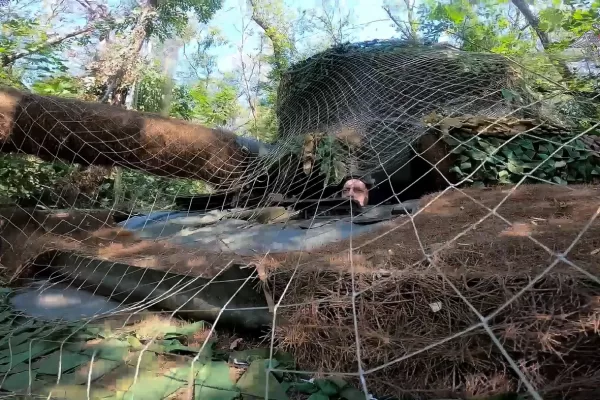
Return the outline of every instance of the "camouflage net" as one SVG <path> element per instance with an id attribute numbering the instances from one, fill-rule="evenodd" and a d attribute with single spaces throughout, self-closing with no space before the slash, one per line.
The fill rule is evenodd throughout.
<path id="1" fill-rule="evenodd" d="M 260 398 L 365 399 L 367 395 L 409 398 L 467 398 L 517 394 L 527 398 L 592 398 L 597 392 L 600 375 L 598 348 L 600 227 L 598 103 L 594 96 L 566 93 L 559 85 L 541 93 L 531 88 L 528 69 L 497 55 L 462 52 L 445 45 L 415 46 L 394 40 L 344 45 L 319 54 L 292 67 L 282 79 L 277 110 L 280 136 L 274 145 L 261 144 L 226 131 L 99 104 L 28 94 L 8 89 L 0 90 L 0 145 L 5 156 L 21 160 L 0 174 L 6 180 L 29 177 L 0 210 L 1 259 L 4 287 L 0 292 L 0 378 L 0 395 L 63 396 L 67 398 L 218 399 Z M 349 178 L 360 179 L 368 190 L 368 203 L 362 206 L 342 196 Z M 171 325 L 149 329 L 159 316 Z M 585 124 L 574 116 L 573 109 L 586 113 Z M 182 325 L 179 318 L 195 319 L 193 324 Z"/>

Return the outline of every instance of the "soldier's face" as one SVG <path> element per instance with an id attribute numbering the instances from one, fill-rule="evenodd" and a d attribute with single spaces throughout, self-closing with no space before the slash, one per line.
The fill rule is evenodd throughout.
<path id="1" fill-rule="evenodd" d="M 353 199 L 357 202 L 362 206 L 367 205 L 368 201 L 368 190 L 365 184 L 361 181 L 357 179 L 351 179 L 346 182 L 342 190 L 342 198 L 349 198 Z"/>

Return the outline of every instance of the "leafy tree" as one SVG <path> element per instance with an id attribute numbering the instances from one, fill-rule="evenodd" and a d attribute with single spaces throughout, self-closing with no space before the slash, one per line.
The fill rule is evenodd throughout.
<path id="1" fill-rule="evenodd" d="M 266 57 L 271 66 L 270 79 L 273 83 L 277 83 L 281 76 L 289 66 L 295 48 L 295 44 L 292 35 L 292 21 L 288 16 L 288 12 L 282 0 L 249 0 L 252 10 L 252 20 L 263 30 L 263 34 L 269 39 L 272 47 L 272 54 Z"/>
<path id="2" fill-rule="evenodd" d="M 208 126 L 230 126 L 239 113 L 239 105 L 237 102 L 237 89 L 225 82 L 218 81 L 208 87 L 201 83 L 197 85 L 190 90 L 190 95 L 193 100 L 195 105 L 193 113 L 194 119 Z"/>
<path id="3" fill-rule="evenodd" d="M 0 83 L 8 84 L 12 86 L 23 87 L 26 76 L 47 77 L 57 73 L 64 73 L 67 69 L 62 60 L 56 52 L 65 43 L 54 41 L 52 46 L 48 44 L 51 40 L 38 20 L 34 18 L 27 18 L 16 15 L 10 15 L 0 19 Z M 18 60 L 19 64 L 15 65 Z"/>
<path id="4" fill-rule="evenodd" d="M 113 35 L 107 35 L 103 38 L 104 48 L 96 63 L 92 67 L 104 89 L 100 101 L 123 104 L 125 99 L 117 97 L 119 91 L 130 86 L 136 79 L 136 72 L 140 70 L 140 66 L 135 64 L 141 59 L 142 50 L 147 43 L 155 37 L 162 44 L 168 39 L 174 38 L 185 34 L 191 15 L 203 23 L 208 22 L 212 16 L 222 5 L 221 0 L 170 0 L 158 2 L 154 0 L 140 0 L 129 12 L 130 17 L 114 31 Z M 107 64 L 106 60 L 113 61 Z"/>
<path id="5" fill-rule="evenodd" d="M 186 78 L 191 79 L 197 79 L 205 82 L 207 86 L 213 76 L 217 71 L 217 57 L 213 54 L 211 54 L 211 50 L 217 47 L 224 46 L 229 44 L 218 28 L 212 27 L 199 31 L 199 36 L 195 43 L 195 51 L 189 55 L 186 52 L 186 47 L 184 44 L 184 54 L 188 61 L 192 73 Z"/>

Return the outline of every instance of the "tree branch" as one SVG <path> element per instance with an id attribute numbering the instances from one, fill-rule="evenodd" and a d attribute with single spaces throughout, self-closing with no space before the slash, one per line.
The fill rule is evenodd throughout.
<path id="1" fill-rule="evenodd" d="M 1 61 L 2 66 L 5 67 L 13 63 L 19 59 L 23 58 L 36 52 L 50 47 L 56 46 L 62 43 L 67 40 L 90 32 L 94 30 L 94 25 L 89 25 L 85 27 L 67 34 L 57 36 L 43 43 L 28 50 L 26 50 L 12 54 L 13 55 L 4 56 Z"/>
<path id="2" fill-rule="evenodd" d="M 390 9 L 389 6 L 384 6 L 382 7 L 390 19 L 397 27 L 400 32 L 404 35 L 406 39 L 412 40 L 416 40 L 416 39 L 412 34 L 411 30 L 406 28 L 405 24 L 401 23 L 393 14 Z"/>
<path id="3" fill-rule="evenodd" d="M 270 39 L 273 49 L 273 54 L 276 66 L 280 71 L 283 67 L 281 60 L 285 58 L 285 52 L 280 40 L 277 37 L 275 28 L 259 14 L 257 5 L 256 0 L 248 0 L 252 8 L 252 14 L 251 18 L 264 32 L 266 36 Z"/>
<path id="4" fill-rule="evenodd" d="M 529 25 L 533 28 L 540 40 L 544 49 L 547 49 L 551 44 L 548 34 L 544 31 L 540 29 L 539 24 L 539 18 L 533 14 L 527 3 L 523 0 L 512 0 L 512 2 L 517 8 L 527 21 Z"/>
<path id="5" fill-rule="evenodd" d="M 550 48 L 552 44 L 549 38 L 548 33 L 542 30 L 539 25 L 541 20 L 532 12 L 525 0 L 511 0 L 511 1 L 525 18 L 528 24 L 536 33 L 546 53 Z M 569 79 L 573 77 L 573 74 L 563 60 L 559 60 L 554 56 L 549 54 L 550 58 L 555 61 L 560 73 L 564 79 Z"/>

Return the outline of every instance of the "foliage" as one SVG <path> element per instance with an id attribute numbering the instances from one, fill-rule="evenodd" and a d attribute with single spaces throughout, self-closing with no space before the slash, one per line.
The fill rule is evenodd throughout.
<path id="1" fill-rule="evenodd" d="M 191 88 L 181 85 L 174 86 L 172 92 L 169 115 L 173 117 L 188 120 L 196 120 L 208 126 L 225 126 L 235 119 L 239 112 L 239 106 L 237 102 L 237 92 L 235 88 L 225 81 L 216 80 L 213 82 L 201 82 Z M 155 68 L 150 68 L 144 73 L 137 86 L 137 101 L 136 108 L 141 111 L 157 113 L 162 109 L 165 96 L 163 88 L 165 87 L 166 77 Z"/>
<path id="2" fill-rule="evenodd" d="M 518 23 L 511 22 L 509 18 L 510 10 L 506 2 L 489 0 L 480 2 L 476 5 L 465 0 L 451 0 L 442 2 L 426 2 L 420 6 L 418 12 L 423 22 L 421 32 L 430 36 L 426 39 L 437 40 L 442 33 L 447 32 L 451 34 L 454 42 L 462 49 L 466 51 L 488 51 L 511 56 L 522 55 L 535 49 L 535 36 L 521 29 Z"/>
<path id="3" fill-rule="evenodd" d="M 194 118 L 206 126 L 228 126 L 236 118 L 239 113 L 239 105 L 237 102 L 237 90 L 231 85 L 223 81 L 216 81 L 214 85 L 209 86 L 201 83 L 193 87 L 189 93 L 194 105 L 193 112 Z"/>
<path id="4" fill-rule="evenodd" d="M 293 59 L 296 52 L 296 44 L 294 38 L 294 22 L 291 17 L 292 13 L 285 5 L 282 0 L 251 0 L 252 10 L 252 18 L 259 27 L 263 30 L 263 35 L 271 42 L 272 53 L 260 56 L 267 62 L 270 68 L 267 75 L 267 81 L 262 83 L 262 89 L 264 93 L 263 102 L 263 106 L 274 107 L 277 100 L 277 89 L 282 76 L 289 67 Z"/>
<path id="5" fill-rule="evenodd" d="M 73 77 L 68 75 L 60 75 L 53 77 L 39 80 L 33 83 L 31 88 L 33 92 L 42 95 L 49 95 L 54 96 L 78 98 L 83 95 L 84 89 L 80 81 Z"/>
<path id="6" fill-rule="evenodd" d="M 206 185 L 201 181 L 186 179 L 177 179 L 158 176 L 135 170 L 123 169 L 120 173 L 114 172 L 105 179 L 99 189 L 98 198 L 99 205 L 103 207 L 111 206 L 120 209 L 159 209 L 171 206 L 175 196 L 184 196 L 207 192 Z"/>
<path id="7" fill-rule="evenodd" d="M 191 94 L 187 87 L 182 85 L 177 85 L 173 87 L 173 94 L 171 100 L 171 107 L 169 115 L 172 117 L 184 120 L 192 120 L 194 117 L 194 99 Z"/>
<path id="8" fill-rule="evenodd" d="M 316 133 L 309 134 L 293 137 L 283 145 L 283 154 L 290 154 L 303 160 L 305 166 L 304 171 L 308 174 L 316 165 L 319 169 L 319 173 L 325 177 L 324 182 L 325 186 L 339 183 L 346 175 L 345 155 L 349 154 L 346 144 L 332 135 Z"/>
<path id="9" fill-rule="evenodd" d="M 26 88 L 25 87 L 22 82 L 22 78 L 18 72 L 11 69 L 0 68 L 0 85 L 4 85 L 22 89 Z"/>
<path id="10" fill-rule="evenodd" d="M 169 0 L 167 1 L 159 1 L 156 6 L 154 18 L 150 19 L 146 25 L 146 29 L 148 36 L 156 35 L 162 41 L 168 38 L 183 35 L 192 15 L 196 17 L 200 23 L 207 23 L 216 11 L 222 7 L 222 0 Z"/>
<path id="11" fill-rule="evenodd" d="M 346 149 L 346 152 L 341 141 L 331 135 L 325 135 L 319 142 L 317 146 L 315 157 L 316 162 L 319 164 L 321 174 L 325 176 L 325 185 L 340 183 L 340 180 L 344 178 L 345 166 L 342 160 L 345 159 L 344 155 L 350 154 Z"/>
<path id="12" fill-rule="evenodd" d="M 26 74 L 31 75 L 36 79 L 53 76 L 53 74 L 66 72 L 67 68 L 57 52 L 61 48 L 61 44 L 51 47 L 45 46 L 49 39 L 47 31 L 38 19 L 15 16 L 10 15 L 8 18 L 0 20 L 0 83 L 16 84 L 21 87 L 19 76 Z M 27 54 L 18 60 L 18 65 L 14 65 L 13 56 L 20 53 Z"/>
<path id="13" fill-rule="evenodd" d="M 427 0 L 418 9 L 420 34 L 426 39 L 436 41 L 445 32 L 451 34 L 451 40 L 461 48 L 468 51 L 488 51 L 509 55 L 523 55 L 527 53 L 536 52 L 537 32 L 510 2 L 502 0 L 486 0 L 475 3 L 465 0 L 445 0 L 440 2 Z M 550 2 L 537 2 L 536 6 L 540 8 L 538 16 L 540 30 L 552 35 L 556 39 L 546 51 L 563 50 L 577 38 L 593 29 L 594 22 L 598 20 L 600 2 L 587 0 L 575 2 L 558 0 Z"/>
<path id="14" fill-rule="evenodd" d="M 454 137 L 444 136 L 445 142 L 454 147 L 452 153 L 456 155 L 456 163 L 450 172 L 454 172 L 461 181 L 475 171 L 474 175 L 468 178 L 468 182 L 478 185 L 518 183 L 525 175 L 529 175 L 527 179 L 531 184 L 541 181 L 552 182 L 560 184 L 575 183 L 587 183 L 600 179 L 600 157 L 590 150 L 580 138 L 569 142 L 574 137 L 564 136 L 536 137 L 523 134 L 508 141 L 501 138 L 458 135 Z"/>
<path id="15" fill-rule="evenodd" d="M 162 109 L 164 94 L 164 87 L 166 82 L 166 78 L 162 73 L 158 71 L 158 67 L 156 64 L 148 68 L 140 78 L 136 87 L 136 102 L 133 107 L 139 111 L 155 113 L 159 113 Z"/>
<path id="16" fill-rule="evenodd" d="M 35 157 L 11 154 L 2 154 L 0 157 L 0 204 L 9 204 L 17 202 L 19 200 L 25 200 L 40 196 L 42 192 L 45 188 L 51 187 L 61 178 L 71 171 L 71 167 L 63 163 L 58 162 L 54 163 L 45 162 Z"/>
<path id="17" fill-rule="evenodd" d="M 217 69 L 217 56 L 211 53 L 214 48 L 228 45 L 229 43 L 227 39 L 222 35 L 220 29 L 213 27 L 209 27 L 205 32 L 201 32 L 201 36 L 196 40 L 195 47 L 195 52 L 191 54 L 188 58 L 191 70 L 191 77 L 206 82 L 211 80 Z"/>

